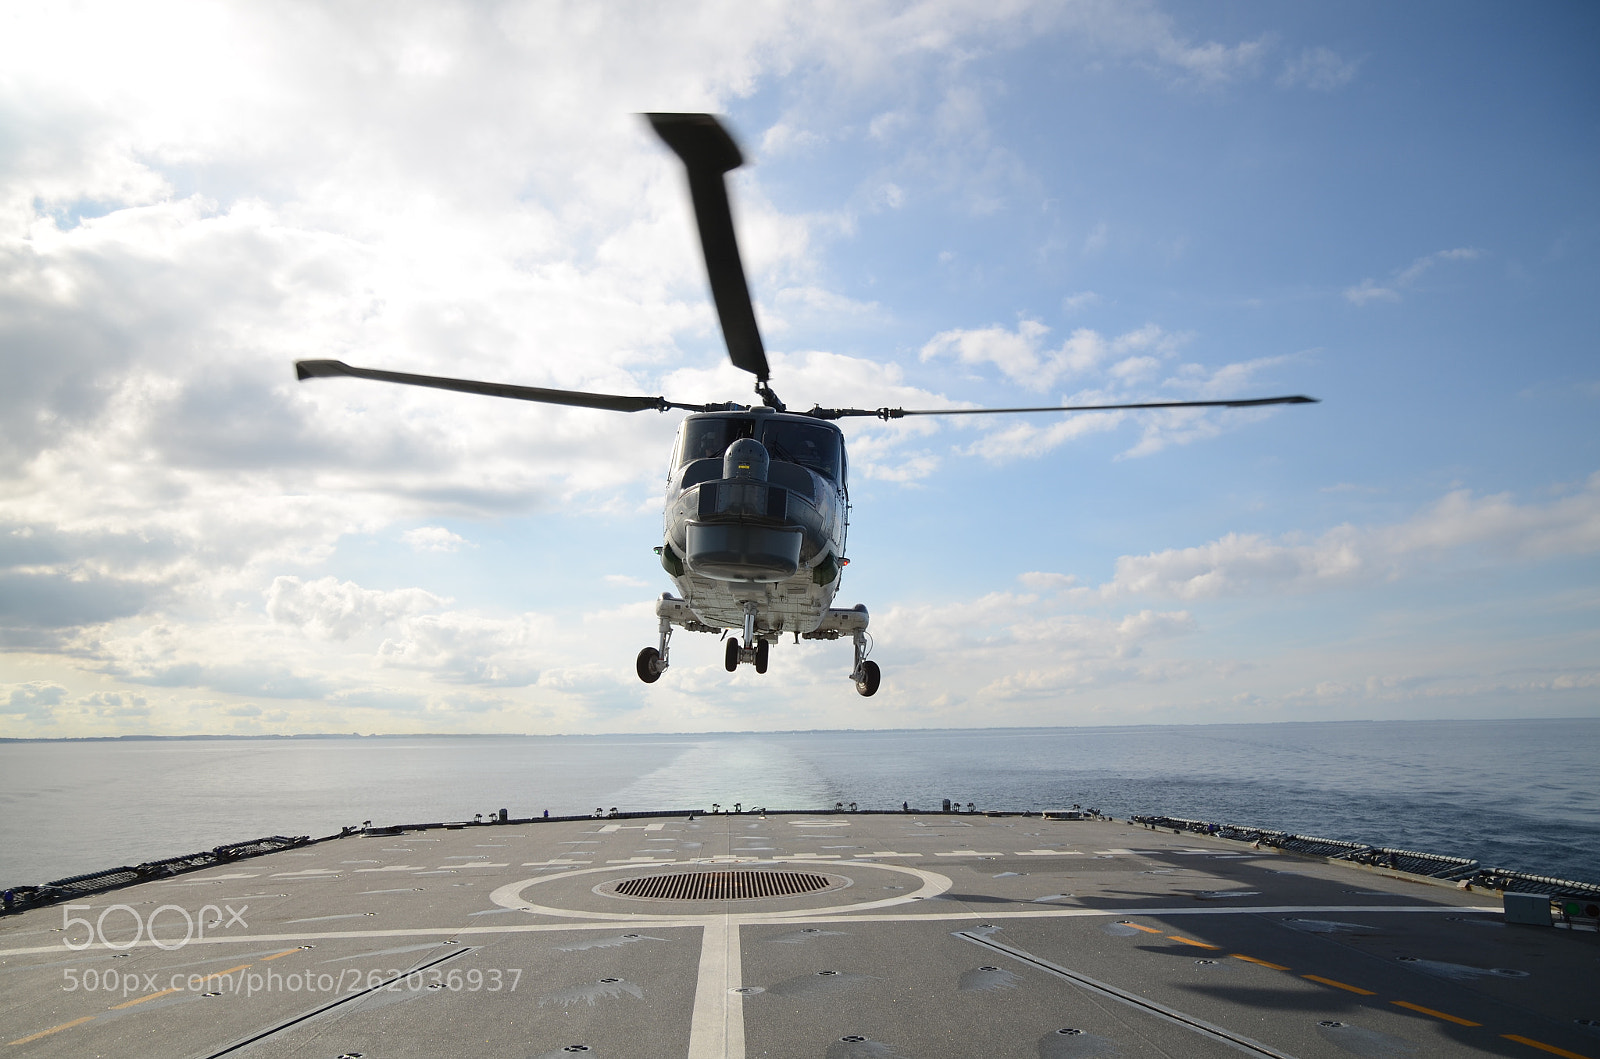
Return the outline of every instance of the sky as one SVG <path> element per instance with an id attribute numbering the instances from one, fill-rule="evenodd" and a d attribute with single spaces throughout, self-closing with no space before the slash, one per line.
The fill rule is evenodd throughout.
<path id="1" fill-rule="evenodd" d="M 6 4 L 0 21 L 0 737 L 330 732 L 647 732 L 1600 716 L 1600 9 L 1587 4 L 928 1 L 923 3 Z M 749 163 L 730 177 L 735 216 L 778 393 L 792 405 L 1002 406 L 1309 394 L 1323 403 L 1267 409 L 850 422 L 851 563 L 836 602 L 867 604 L 883 688 L 870 700 L 854 694 L 848 642 L 776 645 L 768 674 L 725 673 L 717 639 L 679 631 L 661 681 L 639 683 L 633 657 L 655 641 L 662 489 L 678 413 L 611 414 L 337 379 L 295 383 L 295 358 L 685 401 L 748 400 L 751 378 L 729 366 L 709 301 L 681 167 L 637 115 L 648 110 L 722 114 Z"/>

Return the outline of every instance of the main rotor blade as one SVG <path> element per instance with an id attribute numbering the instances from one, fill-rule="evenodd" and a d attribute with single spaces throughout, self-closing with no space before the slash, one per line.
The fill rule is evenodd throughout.
<path id="1" fill-rule="evenodd" d="M 761 383 L 769 379 L 769 368 L 754 315 L 753 306 L 739 252 L 723 174 L 744 164 L 738 146 L 716 117 L 706 114 L 651 113 L 644 115 L 660 138 L 680 157 L 688 173 L 691 197 L 714 301 L 732 364 L 755 375 Z"/>
<path id="2" fill-rule="evenodd" d="M 1090 411 L 1200 407 L 1228 407 L 1233 408 L 1285 404 L 1320 403 L 1318 399 L 1300 395 L 1275 397 L 1227 400 L 1154 402 L 1094 405 L 993 408 L 911 410 L 894 408 L 864 409 L 825 409 L 816 407 L 803 414 L 830 420 L 849 417 L 875 417 L 887 420 L 910 416 L 995 414 Z"/>
<path id="3" fill-rule="evenodd" d="M 625 412 L 652 410 L 665 411 L 672 408 L 700 411 L 708 410 L 708 406 L 671 402 L 662 397 L 612 395 L 485 382 L 354 367 L 337 360 L 304 360 L 295 362 L 298 380 L 343 376 L 544 403 Z"/>

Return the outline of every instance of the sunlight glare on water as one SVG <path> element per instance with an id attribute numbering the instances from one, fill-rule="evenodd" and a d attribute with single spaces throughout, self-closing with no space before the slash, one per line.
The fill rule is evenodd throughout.
<path id="1" fill-rule="evenodd" d="M 619 806 L 673 808 L 708 808 L 713 804 L 779 808 L 832 806 L 831 788 L 818 768 L 788 745 L 755 736 L 728 736 L 695 744 L 667 763 L 618 792 L 611 804 Z"/>

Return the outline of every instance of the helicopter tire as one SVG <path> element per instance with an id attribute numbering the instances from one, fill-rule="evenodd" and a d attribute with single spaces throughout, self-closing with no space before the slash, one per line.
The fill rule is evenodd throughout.
<path id="1" fill-rule="evenodd" d="M 636 660 L 636 671 L 639 678 L 646 683 L 655 683 L 662 673 L 658 667 L 660 656 L 659 650 L 654 647 L 645 647 L 639 653 Z"/>
<path id="2" fill-rule="evenodd" d="M 725 658 L 725 669 L 731 673 L 737 670 L 739 663 L 739 643 L 737 638 L 730 638 L 726 641 Z"/>
<path id="3" fill-rule="evenodd" d="M 875 694 L 881 683 L 881 671 L 876 662 L 868 660 L 861 663 L 860 678 L 855 681 L 856 690 L 862 697 L 869 697 Z"/>
<path id="4" fill-rule="evenodd" d="M 754 664 L 757 674 L 765 674 L 768 667 L 770 643 L 764 639 L 758 639 L 756 646 L 756 651 Z"/>

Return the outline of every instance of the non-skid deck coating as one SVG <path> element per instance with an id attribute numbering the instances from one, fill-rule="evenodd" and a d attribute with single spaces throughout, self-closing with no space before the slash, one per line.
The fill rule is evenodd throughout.
<path id="1" fill-rule="evenodd" d="M 1600 987 L 1600 948 L 1596 935 L 1503 924 L 1496 895 L 1458 891 L 1215 840 L 1108 822 L 958 815 L 741 815 L 696 818 L 568 821 L 347 838 L 98 896 L 86 907 L 48 907 L 0 920 L 0 1057 L 461 1057 L 926 1059 L 1269 1055 L 1302 1057 L 1599 1056 Z M 829 889 L 790 896 L 731 900 L 638 900 L 609 892 L 625 878 L 756 868 L 827 875 Z M 154 918 L 156 939 L 115 950 L 90 936 L 123 944 Z"/>

